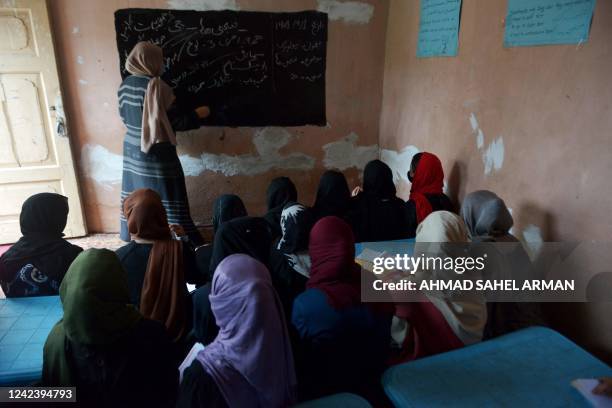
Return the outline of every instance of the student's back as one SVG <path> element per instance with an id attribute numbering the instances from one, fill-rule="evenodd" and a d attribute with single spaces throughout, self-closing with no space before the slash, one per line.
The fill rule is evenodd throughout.
<path id="1" fill-rule="evenodd" d="M 123 267 L 126 271 L 128 275 L 128 282 L 130 293 L 130 299 L 131 303 L 138 307 L 140 305 L 141 293 L 144 281 L 148 263 L 153 244 L 147 243 L 140 243 L 132 241 L 115 251 Z M 183 245 L 183 269 L 186 282 L 197 284 L 203 283 L 204 278 L 196 264 L 195 255 L 192 249 L 188 245 Z"/>
<path id="2" fill-rule="evenodd" d="M 77 386 L 77 399 L 85 406 L 102 406 L 106 407 L 125 406 L 173 406 L 176 394 L 178 374 L 176 362 L 172 359 L 171 342 L 162 324 L 145 318 L 130 305 L 126 274 L 114 253 L 107 250 L 90 249 L 78 256 L 69 269 L 59 289 L 65 316 L 52 329 L 44 346 L 43 363 L 43 386 Z"/>
<path id="3" fill-rule="evenodd" d="M 312 398 L 333 393 L 349 391 L 360 393 L 373 384 L 382 372 L 389 348 L 391 315 L 378 315 L 367 305 L 356 305 L 338 310 L 331 306 L 324 292 L 318 289 L 308 289 L 296 298 L 293 307 L 293 317 L 292 322 L 301 337 L 299 357 L 300 383 L 303 397 Z"/>
<path id="4" fill-rule="evenodd" d="M 387 313 L 360 302 L 361 269 L 354 262 L 354 242 L 349 225 L 337 217 L 323 217 L 311 230 L 309 251 L 312 263 L 311 274 L 307 284 L 308 289 L 295 299 L 292 314 L 292 323 L 301 338 L 298 356 L 298 376 L 302 398 L 314 398 L 326 394 L 346 391 L 369 394 L 378 387 L 390 343 L 390 332 L 391 312 Z"/>
<path id="5" fill-rule="evenodd" d="M 24 202 L 20 216 L 20 226 L 23 237 L 4 254 L 0 258 L 0 284 L 7 297 L 56 295 L 62 280 L 71 263 L 83 249 L 71 244 L 63 239 L 63 231 L 66 225 L 68 213 L 68 199 L 62 195 L 51 193 L 40 193 L 30 197 Z"/>
<path id="6" fill-rule="evenodd" d="M 147 319 L 141 319 L 131 330 L 112 344 L 99 347 L 84 345 L 67 340 L 67 345 L 70 355 L 70 363 L 74 366 L 78 399 L 89 406 L 107 407 L 122 406 L 130 407 L 139 406 L 173 406 L 178 384 L 176 372 L 177 362 L 168 357 L 174 352 L 169 338 L 162 323 Z"/>
<path id="7" fill-rule="evenodd" d="M 416 232 L 417 227 L 430 213 L 438 211 L 444 211 L 455 212 L 454 206 L 449 198 L 443 193 L 444 175 L 442 165 L 438 157 L 431 153 L 425 152 L 415 154 L 412 160 L 408 177 L 412 184 L 411 189 L 410 197 L 407 203 L 409 217 L 412 230 Z"/>
<path id="8" fill-rule="evenodd" d="M 191 365 L 184 373 L 179 393 L 177 407 L 245 407 L 278 408 L 292 406 L 296 401 L 296 382 L 291 348 L 280 301 L 272 285 L 269 272 L 262 263 L 245 254 L 232 254 L 221 261 L 214 274 L 210 299 L 214 316 L 220 329 L 214 341 L 199 352 Z"/>
<path id="9" fill-rule="evenodd" d="M 364 170 L 363 191 L 356 196 L 351 198 L 349 205 L 349 221 L 354 233 L 356 242 L 395 240 L 414 236 L 414 228 L 411 224 L 406 203 L 396 196 L 396 190 L 390 168 L 380 160 L 373 160 L 367 164 Z"/>

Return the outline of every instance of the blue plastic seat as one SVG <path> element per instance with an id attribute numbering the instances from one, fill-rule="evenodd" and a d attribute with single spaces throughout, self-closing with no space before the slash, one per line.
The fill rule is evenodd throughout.
<path id="1" fill-rule="evenodd" d="M 575 378 L 591 378 L 612 375 L 611 368 L 560 334 L 548 328 L 532 327 L 494 339 L 453 351 L 421 359 L 391 367 L 383 374 L 382 383 L 386 393 L 396 407 L 436 407 L 514 406 L 529 407 L 549 406 L 553 407 L 586 406 L 586 401 L 570 384 Z"/>

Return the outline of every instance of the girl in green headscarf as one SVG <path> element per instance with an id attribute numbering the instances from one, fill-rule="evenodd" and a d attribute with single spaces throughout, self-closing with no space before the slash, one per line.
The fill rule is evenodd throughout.
<path id="1" fill-rule="evenodd" d="M 44 346 L 43 365 L 43 384 L 47 386 L 76 386 L 78 401 L 89 401 L 98 406 L 108 406 L 133 401 L 138 405 L 150 401 L 154 405 L 173 405 L 178 379 L 178 371 L 171 358 L 172 352 L 171 344 L 163 324 L 144 318 L 129 302 L 127 276 L 114 252 L 104 249 L 90 249 L 79 255 L 69 268 L 60 287 L 60 296 L 65 314 L 51 331 Z"/>

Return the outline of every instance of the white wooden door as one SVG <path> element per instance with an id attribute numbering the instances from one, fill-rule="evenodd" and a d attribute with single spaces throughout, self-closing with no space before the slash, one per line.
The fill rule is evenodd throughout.
<path id="1" fill-rule="evenodd" d="M 20 237 L 19 214 L 23 201 L 31 195 L 40 192 L 55 192 L 69 197 L 70 212 L 65 233 L 67 237 L 81 236 L 86 233 L 79 193 L 62 105 L 56 62 L 45 0 L 12 0 L 9 8 L 3 7 L 0 1 L 0 228 L 0 243 L 13 243 Z"/>

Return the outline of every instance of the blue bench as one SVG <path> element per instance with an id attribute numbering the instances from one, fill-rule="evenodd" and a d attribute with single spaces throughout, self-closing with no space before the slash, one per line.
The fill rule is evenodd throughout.
<path id="1" fill-rule="evenodd" d="M 576 378 L 591 378 L 612 375 L 611 368 L 557 332 L 543 327 L 532 327 L 461 349 L 402 364 L 390 368 L 383 374 L 382 383 L 386 393 L 396 407 L 422 407 L 443 406 L 447 407 L 506 406 L 537 407 L 542 406 L 587 406 L 586 400 L 569 384 Z"/>
<path id="2" fill-rule="evenodd" d="M 340 393 L 329 396 L 301 403 L 295 406 L 294 408 L 372 408 L 369 402 L 363 398 L 355 394 L 349 393 Z"/>
<path id="3" fill-rule="evenodd" d="M 41 379 L 42 369 L 43 346 L 51 329 L 64 314 L 59 296 L 41 296 L 20 298 L 0 299 L 0 386 L 17 385 L 28 385 Z"/>

